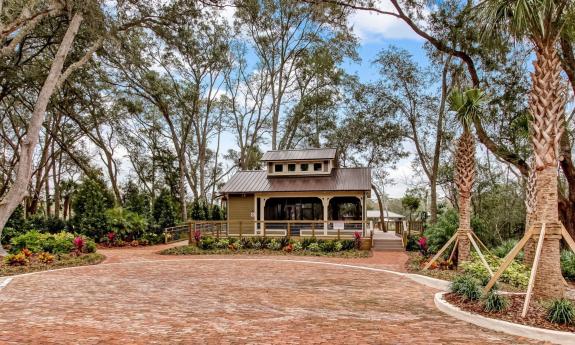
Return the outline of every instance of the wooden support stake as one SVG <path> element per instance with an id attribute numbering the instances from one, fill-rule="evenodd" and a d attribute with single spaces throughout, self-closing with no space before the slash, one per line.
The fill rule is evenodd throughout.
<path id="1" fill-rule="evenodd" d="M 470 233 L 471 232 L 467 232 L 467 237 L 468 237 L 479 256 L 481 261 L 488 271 L 491 277 L 494 275 L 492 270 L 486 260 L 477 244 L 474 239 Z"/>
<path id="2" fill-rule="evenodd" d="M 575 252 L 575 242 L 568 232 L 565 227 L 561 224 L 561 232 L 564 239 L 565 240 L 572 251 Z"/>
<path id="3" fill-rule="evenodd" d="M 291 223 L 288 222 L 287 229 L 287 235 L 288 239 L 290 238 L 291 230 Z"/>
<path id="4" fill-rule="evenodd" d="M 452 261 L 453 257 L 458 246 L 459 240 L 458 238 L 457 238 L 454 244 L 452 251 L 450 255 L 449 260 Z"/>
<path id="5" fill-rule="evenodd" d="M 536 275 L 541 253 L 544 240 L 545 234 L 546 223 L 542 223 L 542 228 L 540 233 L 533 264 L 530 278 L 523 308 L 522 315 L 523 319 L 526 316 L 530 301 L 535 281 Z"/>
<path id="6" fill-rule="evenodd" d="M 484 294 L 488 293 L 505 270 L 511 263 L 527 242 L 533 235 L 533 229 L 532 227 L 516 245 L 507 255 L 504 259 L 503 262 L 498 269 L 484 289 Z"/>
<path id="7" fill-rule="evenodd" d="M 189 234 L 188 245 L 192 245 L 193 240 L 194 236 L 193 238 L 192 222 L 188 222 L 188 230 Z"/>
<path id="8" fill-rule="evenodd" d="M 457 238 L 458 232 L 456 232 L 432 259 L 427 263 L 423 269 L 423 270 L 427 270 L 431 265 L 434 262 L 438 259 L 449 246 L 453 241 Z"/>
<path id="9" fill-rule="evenodd" d="M 470 231 L 471 233 L 479 244 L 489 253 L 490 253 L 490 252 L 489 248 L 485 245 L 475 233 L 472 230 Z"/>
<path id="10" fill-rule="evenodd" d="M 242 236 L 242 221 L 240 221 L 239 224 L 239 237 L 241 240 Z"/>

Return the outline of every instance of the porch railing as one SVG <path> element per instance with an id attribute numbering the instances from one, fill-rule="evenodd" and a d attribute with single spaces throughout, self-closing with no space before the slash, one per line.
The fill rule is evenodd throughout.
<path id="1" fill-rule="evenodd" d="M 215 237 L 256 237 L 260 236 L 267 237 L 296 237 L 300 238 L 311 237 L 326 239 L 353 239 L 357 231 L 364 238 L 371 238 L 373 233 L 373 223 L 368 221 L 316 221 L 306 220 L 298 221 L 294 220 L 286 221 L 267 221 L 239 220 L 237 221 L 193 221 L 165 229 L 164 233 L 165 237 L 165 243 L 169 243 L 179 241 L 186 239 L 192 243 L 194 234 L 197 230 L 203 235 L 209 235 Z"/>

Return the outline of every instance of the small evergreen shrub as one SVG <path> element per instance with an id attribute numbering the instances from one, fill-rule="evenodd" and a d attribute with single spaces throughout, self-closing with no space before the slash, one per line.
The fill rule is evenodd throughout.
<path id="1" fill-rule="evenodd" d="M 455 277 L 450 286 L 450 290 L 454 293 L 461 296 L 465 300 L 474 301 L 480 299 L 481 295 L 481 290 L 476 280 L 472 277 L 465 275 Z"/>
<path id="2" fill-rule="evenodd" d="M 494 248 L 491 250 L 494 255 L 500 258 L 503 258 L 514 248 L 518 241 L 513 239 L 510 239 L 503 242 L 498 246 Z"/>
<path id="3" fill-rule="evenodd" d="M 506 296 L 499 294 L 493 289 L 483 298 L 483 304 L 485 312 L 499 312 L 504 310 L 509 307 L 509 300 Z"/>
<path id="4" fill-rule="evenodd" d="M 214 238 L 209 236 L 206 236 L 202 238 L 202 239 L 199 243 L 199 247 L 204 250 L 210 250 L 214 248 L 215 244 L 215 240 Z"/>
<path id="5" fill-rule="evenodd" d="M 268 243 L 267 244 L 267 248 L 274 251 L 282 249 L 281 242 L 275 239 L 273 239 Z"/>
<path id="6" fill-rule="evenodd" d="M 500 278 L 500 281 L 516 287 L 522 288 L 526 287 L 529 281 L 530 269 L 517 261 L 515 259 L 503 273 Z M 479 281 L 489 280 L 490 275 L 478 256 L 474 253 L 473 253 L 470 261 L 461 263 L 460 267 L 465 274 L 472 276 Z M 485 253 L 485 258 L 487 262 L 494 272 L 503 262 L 503 259 Z"/>
<path id="7" fill-rule="evenodd" d="M 547 309 L 547 319 L 551 322 L 559 324 L 564 324 L 569 325 L 575 323 L 575 307 L 571 301 L 563 298 L 564 299 L 556 299 L 552 301 Z"/>
<path id="8" fill-rule="evenodd" d="M 23 252 L 20 252 L 16 254 L 9 254 L 4 257 L 4 260 L 5 264 L 13 266 L 23 266 L 28 264 L 29 263 L 29 259 L 27 255 Z"/>
<path id="9" fill-rule="evenodd" d="M 302 242 L 298 241 L 295 241 L 293 244 L 293 251 L 299 251 L 303 250 L 303 247 Z"/>
<path id="10" fill-rule="evenodd" d="M 55 258 L 54 255 L 53 255 L 49 253 L 43 252 L 39 254 L 38 254 L 37 258 L 40 262 L 45 264 L 49 264 L 53 262 Z"/>
<path id="11" fill-rule="evenodd" d="M 320 248 L 319 243 L 315 242 L 312 242 L 314 243 L 310 243 L 307 247 L 306 250 L 308 250 L 312 252 L 319 252 L 320 250 Z"/>

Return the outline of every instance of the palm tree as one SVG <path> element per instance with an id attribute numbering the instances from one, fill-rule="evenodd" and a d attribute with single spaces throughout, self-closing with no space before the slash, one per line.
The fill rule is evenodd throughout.
<path id="1" fill-rule="evenodd" d="M 448 101 L 450 110 L 456 112 L 457 118 L 461 123 L 463 128 L 463 132 L 457 142 L 456 157 L 456 171 L 455 180 L 459 194 L 459 212 L 458 245 L 458 262 L 469 261 L 470 251 L 470 246 L 469 235 L 471 233 L 470 216 L 470 205 L 471 193 L 475 178 L 475 140 L 470 129 L 473 123 L 473 119 L 479 116 L 481 105 L 483 101 L 483 93 L 477 89 L 470 89 L 463 92 L 455 89 L 450 95 Z"/>
<path id="2" fill-rule="evenodd" d="M 532 76 L 532 86 L 529 97 L 529 108 L 532 118 L 532 130 L 531 139 L 534 150 L 536 189 L 536 200 L 535 221 L 532 227 L 539 233 L 544 223 L 546 228 L 540 260 L 533 293 L 538 297 L 558 297 L 563 296 L 565 289 L 562 279 L 560 267 L 560 252 L 561 224 L 558 216 L 557 171 L 559 143 L 564 129 L 565 93 L 561 77 L 561 64 L 557 51 L 557 45 L 561 36 L 573 33 L 572 16 L 575 12 L 575 3 L 571 0 L 484 0 L 478 5 L 477 12 L 485 26 L 484 31 L 488 36 L 501 35 L 518 40 L 526 40 L 533 46 L 535 54 L 534 69 Z"/>

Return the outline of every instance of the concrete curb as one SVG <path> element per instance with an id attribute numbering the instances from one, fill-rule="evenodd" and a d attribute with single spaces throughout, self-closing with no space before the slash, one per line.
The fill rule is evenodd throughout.
<path id="1" fill-rule="evenodd" d="M 449 289 L 450 282 L 448 281 L 443 280 L 427 276 L 416 274 L 407 274 L 406 276 L 412 280 L 420 284 L 433 288 L 444 291 Z"/>
<path id="2" fill-rule="evenodd" d="M 550 330 L 523 325 L 496 319 L 489 318 L 479 315 L 470 313 L 448 303 L 444 298 L 445 292 L 440 292 L 436 294 L 434 299 L 436 307 L 441 311 L 455 318 L 484 328 L 517 336 L 559 344 L 564 344 L 566 345 L 575 344 L 575 333 Z"/>
<path id="3" fill-rule="evenodd" d="M 7 277 L 9 278 L 6 278 L 0 281 L 0 290 L 1 290 L 5 287 L 12 281 L 12 277 Z"/>

